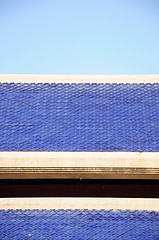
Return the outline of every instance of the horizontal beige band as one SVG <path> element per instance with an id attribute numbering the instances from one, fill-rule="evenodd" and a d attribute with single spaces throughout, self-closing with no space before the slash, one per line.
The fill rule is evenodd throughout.
<path id="1" fill-rule="evenodd" d="M 28 74 L 0 74 L 0 82 L 4 83 L 5 82 L 26 83 L 152 83 L 159 83 L 159 75 L 56 75 Z"/>
<path id="2" fill-rule="evenodd" d="M 91 210 L 95 209 L 98 210 L 102 209 L 107 210 L 140 210 L 155 211 L 159 211 L 159 199 L 155 199 L 133 198 L 0 198 L 0 209 L 8 210 L 9 209 L 14 209 L 12 210 L 21 209 L 32 209 L 30 210 L 37 209 L 45 209 L 49 210 L 50 209 L 65 209 L 63 210 L 70 209 L 74 210 L 77 209 L 86 209 Z"/>
<path id="3" fill-rule="evenodd" d="M 100 178 L 107 179 L 111 178 L 130 179 L 159 179 L 159 152 L 146 152 L 142 153 L 136 152 L 0 152 L 0 179 L 15 178 L 95 178 L 93 179 Z"/>
<path id="4" fill-rule="evenodd" d="M 145 168 L 159 168 L 159 152 L 101 152 L 0 152 L 0 167 L 58 167 L 124 167 Z"/>

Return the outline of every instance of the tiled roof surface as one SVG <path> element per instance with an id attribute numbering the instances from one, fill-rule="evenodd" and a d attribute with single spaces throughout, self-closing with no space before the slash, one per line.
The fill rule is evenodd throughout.
<path id="1" fill-rule="evenodd" d="M 159 239 L 159 212 L 135 211 L 120 211 L 90 210 L 92 211 L 86 210 L 0 210 L 0 238 L 4 240 L 5 239 L 75 239 L 136 239 L 142 239 L 146 240 L 153 239 Z"/>
<path id="2" fill-rule="evenodd" d="M 0 83 L 0 151 L 12 151 L 16 150 L 27 151 L 146 151 L 155 152 L 159 151 L 159 84 L 64 84 L 30 84 Z"/>

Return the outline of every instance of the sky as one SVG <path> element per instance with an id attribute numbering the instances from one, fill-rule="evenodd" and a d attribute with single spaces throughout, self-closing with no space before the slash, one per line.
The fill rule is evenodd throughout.
<path id="1" fill-rule="evenodd" d="M 26 0 L 0 0 L 0 73 L 21 74 L 159 74 L 159 0 Z"/>

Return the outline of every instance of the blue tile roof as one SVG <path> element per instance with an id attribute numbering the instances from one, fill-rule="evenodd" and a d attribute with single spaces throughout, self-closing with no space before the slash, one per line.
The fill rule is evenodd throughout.
<path id="1" fill-rule="evenodd" d="M 26 84 L 0 83 L 0 151 L 12 151 L 16 150 L 25 151 L 147 151 L 154 152 L 159 151 L 159 84 L 64 84 Z"/>
<path id="2" fill-rule="evenodd" d="M 17 210 L 0 210 L 0 238 L 4 240 L 5 239 L 58 239 L 105 239 L 136 239 L 140 240 L 142 239 L 147 240 L 151 239 L 155 240 L 159 239 L 159 212 L 135 211 L 111 211 L 99 210 L 101 211 L 93 210 L 92 211 L 86 210 Z"/>

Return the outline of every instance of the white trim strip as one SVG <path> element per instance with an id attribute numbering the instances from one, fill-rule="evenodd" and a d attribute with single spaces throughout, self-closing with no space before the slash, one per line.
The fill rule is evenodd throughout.
<path id="1" fill-rule="evenodd" d="M 0 167 L 117 167 L 150 168 L 159 168 L 159 152 L 0 152 Z"/>
<path id="2" fill-rule="evenodd" d="M 133 152 L 0 152 L 0 179 L 25 179 L 29 178 L 31 179 L 40 178 L 38 179 L 47 178 L 63 178 L 90 179 L 88 178 L 97 179 L 159 179 L 159 153 L 152 153 L 148 152 L 143 153 Z"/>
<path id="3" fill-rule="evenodd" d="M 98 210 L 102 209 L 109 210 L 140 210 L 155 211 L 159 211 L 159 199 L 155 199 L 133 198 L 1 198 L 0 201 L 0 209 L 6 210 L 11 209 L 15 210 L 18 209 L 23 209 L 21 210 L 30 209 L 30 210 L 37 209 L 41 210 L 44 209 L 48 209 L 46 210 L 54 209 L 58 210 L 59 209 L 65 209 L 63 210 L 69 209 L 73 210 L 78 209 L 86 209 L 91 210 L 95 209 Z"/>
<path id="4" fill-rule="evenodd" d="M 155 83 L 159 83 L 159 74 L 157 75 L 56 75 L 26 74 L 0 74 L 0 82 L 3 83 L 7 82 L 10 83 L 12 82 L 17 83 L 139 83 L 151 83 L 151 84 Z"/>

